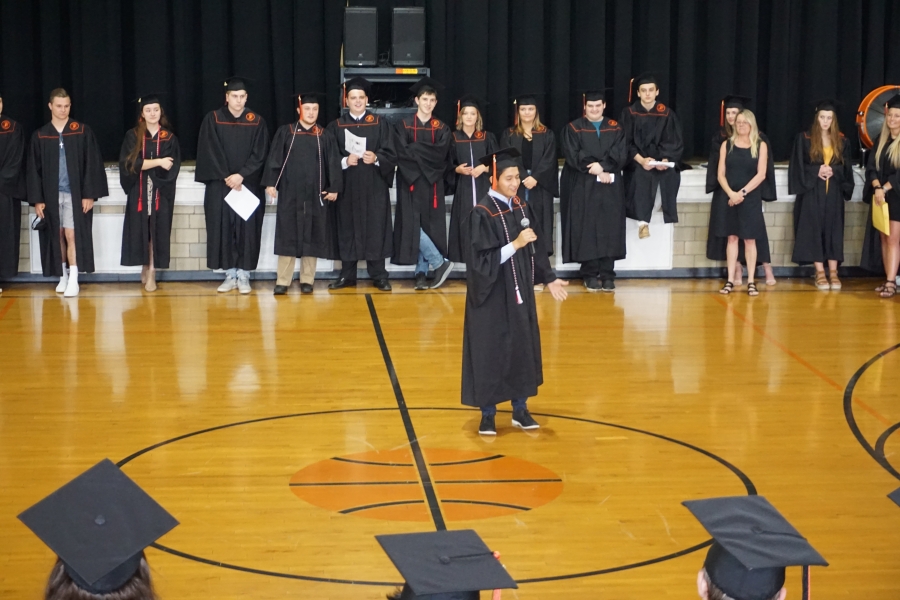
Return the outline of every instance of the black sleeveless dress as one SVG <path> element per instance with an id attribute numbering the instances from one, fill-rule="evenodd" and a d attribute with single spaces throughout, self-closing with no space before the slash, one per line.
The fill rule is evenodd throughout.
<path id="1" fill-rule="evenodd" d="M 721 237 L 735 235 L 744 240 L 754 240 L 763 238 L 766 234 L 765 224 L 762 208 L 762 186 L 758 186 L 746 196 L 743 202 L 735 206 L 725 206 L 723 218 L 714 234 Z M 734 146 L 726 155 L 725 163 L 726 179 L 731 189 L 737 191 L 743 189 L 757 174 L 759 159 L 752 157 L 750 149 Z"/>

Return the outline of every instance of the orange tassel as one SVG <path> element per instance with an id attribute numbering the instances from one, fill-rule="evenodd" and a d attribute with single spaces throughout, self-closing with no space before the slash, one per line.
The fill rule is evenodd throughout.
<path id="1" fill-rule="evenodd" d="M 720 114 L 720 127 L 724 127 L 725 117 L 724 111 L 725 111 L 724 105 L 724 101 L 723 99 L 721 103 Z"/>
<path id="2" fill-rule="evenodd" d="M 457 113 L 456 118 L 457 116 L 457 122 L 459 121 L 460 111 L 460 102 L 458 99 L 457 106 Z"/>
<path id="3" fill-rule="evenodd" d="M 346 83 L 347 82 L 343 83 L 343 93 L 342 97 L 343 101 L 343 107 L 346 108 L 347 106 L 347 98 Z"/>
<path id="4" fill-rule="evenodd" d="M 631 104 L 632 100 L 633 85 L 634 79 L 633 77 L 630 81 L 629 86 L 629 90 L 628 103 Z"/>
<path id="5" fill-rule="evenodd" d="M 583 117 L 586 116 L 586 94 L 582 94 L 583 100 Z"/>
<path id="6" fill-rule="evenodd" d="M 518 122 L 518 111 L 517 100 L 514 100 L 514 124 L 517 128 Z"/>
<path id="7" fill-rule="evenodd" d="M 497 167 L 496 156 L 494 156 L 493 161 L 492 174 L 493 172 L 492 183 L 492 189 L 497 190 Z"/>

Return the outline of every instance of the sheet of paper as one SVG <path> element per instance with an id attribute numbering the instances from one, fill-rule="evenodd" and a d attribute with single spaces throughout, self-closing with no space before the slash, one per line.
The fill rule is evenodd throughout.
<path id="1" fill-rule="evenodd" d="M 353 154 L 361 158 L 366 150 L 366 138 L 354 135 L 348 131 L 345 131 L 345 149 L 349 154 Z"/>
<path id="2" fill-rule="evenodd" d="M 890 227 L 889 208 L 886 202 L 881 206 L 879 207 L 876 203 L 873 195 L 872 206 L 873 213 L 872 218 L 873 226 L 879 231 L 887 235 L 890 235 Z"/>
<path id="3" fill-rule="evenodd" d="M 609 183 L 611 183 L 610 184 L 615 182 L 615 174 L 613 173 L 611 173 L 609 174 L 611 179 Z M 598 177 L 597 175 L 597 182 L 602 182 L 599 175 Z"/>
<path id="4" fill-rule="evenodd" d="M 234 211 L 243 219 L 247 221 L 260 204 L 259 198 L 254 195 L 246 186 L 242 186 L 240 191 L 232 190 L 226 195 L 225 200 Z"/>
<path id="5" fill-rule="evenodd" d="M 676 166 L 674 162 L 666 161 L 658 161 L 655 160 L 648 163 L 651 166 L 664 166 L 668 168 L 673 168 Z"/>

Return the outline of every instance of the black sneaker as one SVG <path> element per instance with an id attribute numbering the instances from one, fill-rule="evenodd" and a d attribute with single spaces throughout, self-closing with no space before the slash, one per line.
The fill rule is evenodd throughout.
<path id="1" fill-rule="evenodd" d="M 614 292 L 616 286 L 613 280 L 604 280 L 602 283 L 602 292 Z"/>
<path id="2" fill-rule="evenodd" d="M 426 281 L 426 275 L 423 273 L 416 273 L 415 278 L 415 284 L 414 289 L 419 291 L 429 289 Z"/>
<path id="3" fill-rule="evenodd" d="M 526 430 L 538 429 L 540 426 L 532 417 L 527 409 L 522 409 L 518 410 L 513 410 L 512 425 L 521 429 Z"/>
<path id="4" fill-rule="evenodd" d="M 495 416 L 491 415 L 483 415 L 480 424 L 478 433 L 482 435 L 496 435 Z"/>
<path id="5" fill-rule="evenodd" d="M 435 276 L 434 283 L 430 286 L 432 290 L 439 288 L 447 280 L 454 265 L 454 263 L 448 260 L 445 260 L 442 265 L 435 270 Z"/>
<path id="6" fill-rule="evenodd" d="M 591 277 L 583 277 L 583 283 L 588 292 L 598 292 L 601 290 L 601 286 L 597 278 L 598 277 L 589 276 Z"/>

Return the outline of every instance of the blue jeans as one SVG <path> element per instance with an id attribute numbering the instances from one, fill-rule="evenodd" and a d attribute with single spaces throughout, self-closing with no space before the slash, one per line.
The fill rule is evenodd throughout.
<path id="1" fill-rule="evenodd" d="M 433 269 L 439 268 L 443 264 L 444 259 L 435 245 L 423 229 L 420 229 L 419 251 L 416 269 L 416 273 L 427 273 L 429 266 Z"/>
<path id="2" fill-rule="evenodd" d="M 518 399 L 513 399 L 511 400 L 513 411 L 515 411 L 523 409 L 527 409 L 527 398 L 522 398 Z M 482 416 L 495 416 L 497 412 L 497 408 L 496 405 L 489 405 L 481 408 Z"/>

